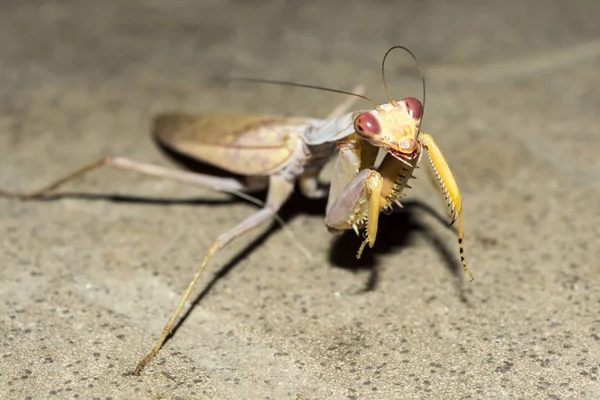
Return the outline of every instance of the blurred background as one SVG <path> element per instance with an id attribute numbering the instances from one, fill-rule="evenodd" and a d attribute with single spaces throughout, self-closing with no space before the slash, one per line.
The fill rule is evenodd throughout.
<path id="1" fill-rule="evenodd" d="M 345 96 L 313 90 L 224 81 L 232 76 L 278 79 L 349 90 L 361 82 L 376 101 L 388 101 L 381 82 L 381 59 L 391 45 L 407 46 L 418 56 L 428 82 L 423 129 L 434 135 L 453 171 L 463 194 L 467 253 L 476 281 L 469 284 L 460 270 L 455 235 L 445 224 L 446 209 L 424 172 L 420 172 L 402 212 L 383 218 L 377 245 L 359 262 L 353 261 L 358 242 L 351 234 L 335 240 L 323 226 L 324 205 L 296 195 L 282 212 L 295 239 L 312 251 L 314 259 L 306 260 L 285 231 L 264 229 L 234 243 L 215 258 L 199 289 L 202 298 L 142 378 L 126 375 L 153 344 L 207 247 L 221 233 L 255 211 L 254 206 L 217 193 L 112 170 L 97 172 L 72 184 L 67 191 L 105 196 L 27 203 L 0 198 L 0 379 L 2 398 L 94 397 L 131 398 L 254 398 L 331 399 L 396 398 L 598 398 L 599 338 L 600 177 L 599 136 L 600 3 L 593 1 L 302 1 L 176 1 L 142 0 L 90 2 L 52 0 L 20 2 L 0 0 L 0 188 L 30 190 L 107 153 L 170 166 L 149 137 L 152 119 L 161 112 L 232 112 L 325 117 Z M 386 78 L 394 98 L 421 97 L 421 79 L 410 56 L 395 51 L 386 62 Z"/>

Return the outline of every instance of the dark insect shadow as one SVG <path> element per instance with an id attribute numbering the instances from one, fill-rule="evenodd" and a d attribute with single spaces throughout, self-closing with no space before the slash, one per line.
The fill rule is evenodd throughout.
<path id="1" fill-rule="evenodd" d="M 411 237 L 415 234 L 423 234 L 441 256 L 447 267 L 455 277 L 455 281 L 462 301 L 467 302 L 461 283 L 462 268 L 458 259 L 458 249 L 449 250 L 448 246 L 420 221 L 417 214 L 424 212 L 433 217 L 440 223 L 452 230 L 445 217 L 441 215 L 425 203 L 414 201 L 408 201 L 403 204 L 405 208 L 390 215 L 384 215 L 380 216 L 377 241 L 373 249 L 365 249 L 361 259 L 356 259 L 355 254 L 362 242 L 353 231 L 348 231 L 334 239 L 329 256 L 330 262 L 335 266 L 354 271 L 366 269 L 371 270 L 371 274 L 365 286 L 364 291 L 371 291 L 376 289 L 379 277 L 378 268 L 379 263 L 378 256 L 406 247 L 410 244 Z M 270 227 L 241 251 L 215 274 L 193 301 L 190 306 L 183 314 L 165 343 L 173 336 L 184 323 L 198 304 L 205 298 L 218 281 L 228 275 L 236 265 L 264 243 L 270 235 L 279 230 L 281 226 L 273 223 Z M 314 200 L 308 199 L 296 191 L 280 211 L 279 215 L 286 224 L 298 214 L 325 215 L 326 199 Z"/>
<path id="2" fill-rule="evenodd" d="M 442 257 L 448 269 L 456 276 L 462 274 L 462 269 L 454 251 L 449 250 L 448 246 L 420 221 L 419 213 L 423 212 L 434 217 L 439 222 L 448 227 L 447 219 L 427 205 L 417 201 L 405 201 L 404 209 L 380 217 L 376 244 L 373 249 L 366 248 L 361 259 L 356 259 L 355 255 L 362 241 L 353 231 L 348 231 L 333 239 L 329 257 L 332 265 L 352 271 L 369 269 L 371 273 L 363 291 L 371 291 L 376 289 L 379 279 L 379 256 L 407 247 L 414 234 L 423 234 Z M 162 198 L 152 198 L 126 195 L 78 193 L 74 192 L 60 192 L 46 195 L 36 201 L 51 201 L 66 198 L 74 198 L 86 200 L 103 200 L 118 203 L 135 203 L 149 205 L 224 205 L 246 201 L 234 196 L 221 200 Z M 268 229 L 263 232 L 217 272 L 204 288 L 193 300 L 190 307 L 184 312 L 166 341 L 171 338 L 188 318 L 192 311 L 205 297 L 221 278 L 226 276 L 243 260 L 266 241 L 268 237 L 281 228 L 279 224 L 273 222 Z M 327 199 L 308 199 L 296 190 L 280 210 L 278 214 L 286 224 L 299 214 L 324 216 Z M 175 152 L 158 143 L 161 149 L 171 158 L 186 169 L 193 171 L 216 176 L 243 177 L 234 175 Z M 266 190 L 251 194 L 262 201 L 265 197 Z M 466 302 L 459 279 L 454 279 L 460 288 L 461 298 Z"/>
<path id="3" fill-rule="evenodd" d="M 330 251 L 330 262 L 335 266 L 352 271 L 371 270 L 369 278 L 363 290 L 371 291 L 376 289 L 379 279 L 379 272 L 380 256 L 389 253 L 398 251 L 409 246 L 413 237 L 418 234 L 423 235 L 440 255 L 447 268 L 455 277 L 454 281 L 459 285 L 461 296 L 464 300 L 460 278 L 463 273 L 458 254 L 458 245 L 453 242 L 455 248 L 450 249 L 450 243 L 443 241 L 424 224 L 419 214 L 425 213 L 435 218 L 438 222 L 454 231 L 454 228 L 449 225 L 447 219 L 425 203 L 417 201 L 403 201 L 404 208 L 387 215 L 380 215 L 376 242 L 373 248 L 366 247 L 360 259 L 356 259 L 356 251 L 349 251 L 348 249 L 358 249 L 363 240 L 362 233 L 360 238 L 351 230 L 345 232 L 341 235 L 336 237 Z M 409 266 L 414 269 L 419 266 Z"/>
<path id="4" fill-rule="evenodd" d="M 131 203 L 146 205 L 226 205 L 242 201 L 236 198 L 224 199 L 218 199 L 210 200 L 198 198 L 154 198 L 138 196 L 107 194 L 100 194 L 76 192 L 60 192 L 60 193 L 44 195 L 43 197 L 32 199 L 26 201 L 53 201 L 65 198 L 94 201 L 108 201 L 116 203 L 122 203 L 126 204 Z"/>
<path id="5" fill-rule="evenodd" d="M 258 248 L 273 234 L 283 228 L 279 224 L 272 222 L 268 229 L 261 234 L 243 249 L 238 254 L 219 270 L 205 286 L 203 290 L 197 295 L 191 303 L 190 307 L 183 313 L 171 334 L 167 339 L 165 343 L 173 336 L 184 323 L 198 304 L 205 298 L 218 281 L 228 275 L 237 265 Z M 286 225 L 295 217 L 300 214 L 309 215 L 324 215 L 327 199 L 308 199 L 296 190 L 280 210 L 278 214 Z"/>

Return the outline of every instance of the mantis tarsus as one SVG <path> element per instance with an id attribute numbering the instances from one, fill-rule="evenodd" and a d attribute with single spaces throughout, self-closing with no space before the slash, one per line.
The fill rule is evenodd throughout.
<path id="1" fill-rule="evenodd" d="M 213 255 L 233 240 L 272 218 L 293 192 L 296 182 L 303 194 L 310 198 L 322 198 L 328 195 L 325 223 L 330 232 L 337 234 L 349 229 L 365 231 L 365 238 L 357 253 L 359 258 L 366 245 L 372 247 L 375 243 L 380 212 L 400 204 L 400 199 L 426 148 L 434 172 L 451 211 L 452 222 L 458 219 L 458 240 L 463 270 L 473 279 L 464 257 L 462 199 L 453 176 L 440 150 L 430 134 L 420 132 L 424 104 L 413 97 L 397 101 L 392 99 L 385 82 L 384 66 L 387 55 L 396 47 L 405 50 L 416 60 L 414 53 L 402 46 L 394 46 L 387 51 L 382 61 L 382 79 L 391 103 L 380 105 L 360 94 L 321 88 L 325 90 L 347 94 L 370 101 L 375 106 L 372 110 L 344 113 L 349 106 L 349 102 L 338 108 L 326 119 L 297 118 L 243 115 L 190 115 L 176 114 L 162 115 L 155 120 L 154 135 L 159 142 L 172 150 L 238 175 L 248 176 L 248 180 L 207 175 L 142 163 L 119 157 L 106 157 L 85 166 L 35 192 L 19 193 L 0 190 L 1 196 L 25 199 L 42 198 L 69 181 L 97 168 L 108 166 L 237 194 L 249 191 L 268 188 L 266 200 L 262 209 L 219 236 L 210 247 L 153 349 L 138 364 L 133 374 L 139 374 L 156 355 L 174 328 L 187 301 Z M 320 172 L 337 147 L 339 151 L 329 192 L 323 188 L 319 180 Z M 376 164 L 377 155 L 380 149 L 385 152 L 382 162 Z M 294 86 L 315 87 L 307 85 L 285 83 Z M 282 83 L 275 81 L 262 81 L 269 83 Z"/>

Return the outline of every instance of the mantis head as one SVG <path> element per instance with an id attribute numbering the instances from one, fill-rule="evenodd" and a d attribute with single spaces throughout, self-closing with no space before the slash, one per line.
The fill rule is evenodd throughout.
<path id="1" fill-rule="evenodd" d="M 384 150 L 398 159 L 405 162 L 412 160 L 420 155 L 421 147 L 418 140 L 420 130 L 420 126 L 423 116 L 425 97 L 425 81 L 423 71 L 414 53 L 404 46 L 393 46 L 385 53 L 382 63 L 382 81 L 391 103 L 375 107 L 372 111 L 361 113 L 355 118 L 354 127 L 356 133 L 373 145 Z M 409 97 L 398 102 L 393 99 L 387 86 L 385 78 L 385 62 L 390 52 L 395 49 L 401 49 L 410 54 L 415 61 L 421 74 L 423 93 L 423 104 L 415 98 Z"/>
<path id="2" fill-rule="evenodd" d="M 420 124 L 423 112 L 423 107 L 420 101 L 414 98 L 407 98 L 401 101 L 389 103 L 378 107 L 374 110 L 360 114 L 355 118 L 354 127 L 356 133 L 373 145 L 382 149 L 396 157 L 407 160 L 411 160 L 418 156 L 420 148 L 418 144 L 418 137 Z"/>

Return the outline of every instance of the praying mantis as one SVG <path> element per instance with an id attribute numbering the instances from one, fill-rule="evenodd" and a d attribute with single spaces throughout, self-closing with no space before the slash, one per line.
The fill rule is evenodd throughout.
<path id="1" fill-rule="evenodd" d="M 397 102 L 392 98 L 385 82 L 385 60 L 393 49 L 402 49 L 409 53 L 423 72 L 414 54 L 404 46 L 394 46 L 385 53 L 382 64 L 382 80 L 391 103 L 380 105 L 362 94 L 319 88 L 364 99 L 373 104 L 373 109 L 346 113 L 351 103 L 347 101 L 324 119 L 244 115 L 198 115 L 168 114 L 157 117 L 154 124 L 154 136 L 163 145 L 176 152 L 246 178 L 220 177 L 164 167 L 120 157 L 109 156 L 84 166 L 41 189 L 30 193 L 22 193 L 0 190 L 0 195 L 24 200 L 43 198 L 66 183 L 100 167 L 108 166 L 248 197 L 245 193 L 267 188 L 266 200 L 261 209 L 221 235 L 212 243 L 153 348 L 137 365 L 133 373 L 137 376 L 157 354 L 175 327 L 188 300 L 214 254 L 237 238 L 277 216 L 278 211 L 294 191 L 296 184 L 304 195 L 310 198 L 328 197 L 324 223 L 331 233 L 336 234 L 352 229 L 358 234 L 364 230 L 364 240 L 356 253 L 359 258 L 366 246 L 373 247 L 376 240 L 379 214 L 395 205 L 402 207 L 399 201 L 425 151 L 450 211 L 452 223 L 458 220 L 458 242 L 463 270 L 473 280 L 464 252 L 462 200 L 458 187 L 441 151 L 431 135 L 420 131 L 424 108 L 420 101 L 409 97 Z M 337 148 L 338 154 L 329 190 L 325 189 L 319 179 L 320 173 Z M 314 88 L 315 86 L 264 80 L 253 81 Z M 384 153 L 383 159 L 377 163 L 377 155 L 381 149 Z M 423 78 L 423 104 L 425 95 L 425 84 Z"/>

